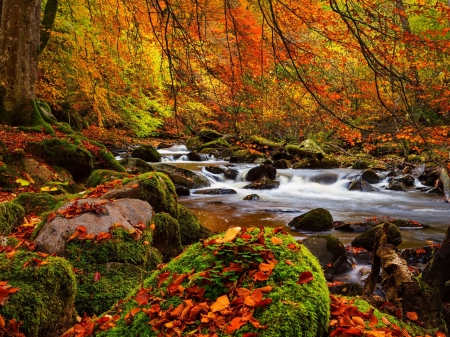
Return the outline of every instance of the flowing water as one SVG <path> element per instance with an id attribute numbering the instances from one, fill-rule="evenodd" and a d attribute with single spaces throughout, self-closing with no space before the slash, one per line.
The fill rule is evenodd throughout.
<path id="1" fill-rule="evenodd" d="M 360 171 L 351 169 L 311 170 L 297 170 L 291 169 L 277 170 L 277 179 L 281 182 L 279 189 L 267 190 L 256 190 L 242 189 L 249 183 L 244 180 L 246 173 L 257 164 L 237 164 L 232 167 L 240 172 L 236 180 L 225 180 L 223 175 L 215 175 L 205 170 L 205 166 L 228 166 L 229 162 L 211 160 L 202 162 L 186 162 L 187 149 L 183 146 L 179 145 L 168 149 L 160 150 L 165 162 L 205 175 L 211 182 L 211 188 L 233 188 L 238 194 L 222 195 L 197 195 L 193 193 L 189 196 L 179 198 L 179 202 L 187 206 L 196 214 L 203 225 L 214 231 L 223 231 L 232 226 L 264 226 L 277 227 L 282 226 L 294 236 L 300 239 L 312 234 L 296 232 L 287 225 L 293 218 L 314 208 L 324 207 L 331 212 L 334 220 L 347 222 L 362 221 L 366 218 L 387 216 L 393 218 L 418 221 L 431 227 L 426 229 L 402 230 L 403 242 L 399 248 L 417 247 L 433 243 L 440 243 L 450 222 L 450 204 L 442 201 L 443 196 L 421 192 L 414 189 L 404 192 L 385 190 L 386 177 L 381 183 L 374 185 L 378 191 L 370 192 L 347 191 L 347 186 Z M 360 233 L 332 230 L 326 233 L 339 237 L 344 244 L 348 244 Z M 244 196 L 255 193 L 261 198 L 257 201 L 243 201 Z M 422 186 L 418 180 L 415 187 Z"/>

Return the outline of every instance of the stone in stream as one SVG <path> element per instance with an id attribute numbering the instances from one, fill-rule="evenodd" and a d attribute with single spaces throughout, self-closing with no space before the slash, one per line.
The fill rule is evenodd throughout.
<path id="1" fill-rule="evenodd" d="M 193 194 L 208 195 L 216 195 L 233 194 L 237 194 L 237 193 L 234 189 L 224 188 L 212 188 L 210 189 L 198 190 L 193 192 Z"/>
<path id="2" fill-rule="evenodd" d="M 357 247 L 361 247 L 371 252 L 373 249 L 375 234 L 382 228 L 384 224 L 381 224 L 365 232 L 359 236 L 354 239 L 351 243 L 352 246 Z M 389 227 L 389 243 L 394 244 L 392 245 L 398 246 L 402 241 L 402 236 L 399 229 L 396 225 L 392 224 Z"/>
<path id="3" fill-rule="evenodd" d="M 325 185 L 329 185 L 333 184 L 338 181 L 339 177 L 339 175 L 338 174 L 330 173 L 320 173 L 322 174 L 315 175 L 309 178 L 310 181 L 320 184 Z"/>
<path id="4" fill-rule="evenodd" d="M 252 181 L 251 182 L 263 179 L 263 178 L 271 180 L 275 180 L 276 179 L 277 171 L 275 167 L 271 165 L 264 164 L 253 168 L 249 170 L 245 178 L 247 182 L 248 181 Z"/>
<path id="5" fill-rule="evenodd" d="M 365 169 L 361 174 L 361 178 L 365 181 L 370 184 L 376 184 L 380 182 L 380 178 L 376 172 L 371 169 Z"/>
<path id="6" fill-rule="evenodd" d="M 311 210 L 306 213 L 296 217 L 287 224 L 292 227 L 298 230 L 309 231 L 325 231 L 329 230 L 333 228 L 333 219 L 331 213 L 327 210 L 323 208 L 318 208 Z"/>
<path id="7" fill-rule="evenodd" d="M 184 186 L 190 189 L 201 188 L 206 187 L 210 187 L 211 185 L 209 181 L 205 176 L 197 174 L 196 173 L 186 169 L 175 167 L 177 166 L 162 163 L 160 164 L 153 164 L 152 166 L 154 170 L 166 174 L 174 184 Z"/>
<path id="8" fill-rule="evenodd" d="M 348 188 L 349 191 L 353 191 L 372 192 L 377 190 L 367 182 L 360 177 L 357 177 L 351 182 Z"/>
<path id="9" fill-rule="evenodd" d="M 242 199 L 244 200 L 251 201 L 257 201 L 261 198 L 256 194 L 251 194 L 246 196 Z"/>
<path id="10" fill-rule="evenodd" d="M 390 190 L 401 191 L 405 191 L 405 186 L 403 182 L 399 180 L 392 178 L 390 178 L 387 186 L 385 186 L 385 189 Z"/>
<path id="11" fill-rule="evenodd" d="M 194 161 L 199 162 L 204 161 L 208 161 L 209 157 L 207 154 L 202 154 L 195 152 L 192 151 L 188 153 L 187 156 L 190 161 Z"/>
<path id="12" fill-rule="evenodd" d="M 134 150 L 133 149 L 132 156 L 132 157 L 141 159 L 145 161 L 146 162 L 158 162 L 160 161 L 162 156 L 161 155 L 153 146 L 149 145 L 142 145 L 144 146 L 140 146 Z"/>
<path id="13" fill-rule="evenodd" d="M 275 189 L 279 187 L 280 183 L 281 182 L 273 180 L 267 179 L 261 179 L 255 181 L 250 184 L 244 186 L 243 189 L 253 189 L 257 190 L 270 189 Z"/>

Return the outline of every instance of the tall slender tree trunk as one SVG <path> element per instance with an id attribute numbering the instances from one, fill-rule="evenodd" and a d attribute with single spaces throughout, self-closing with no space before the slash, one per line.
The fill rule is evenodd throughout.
<path id="1" fill-rule="evenodd" d="M 35 87 L 37 76 L 37 72 L 40 38 L 41 0 L 0 0 L 0 123 L 11 125 L 35 125 L 36 112 L 32 103 L 35 99 Z"/>

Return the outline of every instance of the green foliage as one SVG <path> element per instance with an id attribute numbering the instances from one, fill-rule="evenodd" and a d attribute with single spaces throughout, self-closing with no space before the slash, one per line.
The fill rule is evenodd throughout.
<path id="1" fill-rule="evenodd" d="M 128 175 L 130 174 L 115 171 L 106 169 L 99 169 L 93 171 L 85 183 L 86 187 L 95 187 L 101 184 L 103 184 L 110 181 L 118 179 L 123 179 L 130 176 Z"/>
<path id="2" fill-rule="evenodd" d="M 73 322 L 76 287 L 75 275 L 69 262 L 59 257 L 48 257 L 44 259 L 36 253 L 17 251 L 13 257 L 8 257 L 4 254 L 0 254 L 0 274 L 2 280 L 7 280 L 8 284 L 19 289 L 16 293 L 10 294 L 5 306 L 0 306 L 0 313 L 6 321 L 13 318 L 24 323 L 20 328 L 28 337 L 47 336 L 59 336 L 67 326 Z"/>
<path id="3" fill-rule="evenodd" d="M 118 227 L 111 232 L 112 237 L 98 242 L 94 240 L 80 240 L 76 239 L 67 243 L 65 252 L 67 260 L 71 262 L 77 271 L 76 275 L 78 287 L 75 301 L 77 310 L 80 314 L 86 312 L 90 315 L 99 314 L 109 309 L 115 302 L 124 297 L 133 289 L 162 261 L 160 253 L 150 245 L 153 237 L 151 229 L 147 228 L 139 236 L 136 232 L 132 233 L 122 227 Z"/>
<path id="4" fill-rule="evenodd" d="M 54 208 L 58 203 L 58 199 L 50 194 L 44 192 L 40 193 L 25 192 L 18 195 L 14 200 L 15 202 L 23 207 L 25 211 L 25 214 L 33 213 L 38 215 L 42 213 L 50 210 Z"/>
<path id="5" fill-rule="evenodd" d="M 7 235 L 11 232 L 13 228 L 21 225 L 23 221 L 25 215 L 25 211 L 23 207 L 19 204 L 15 202 L 12 201 L 8 202 L 4 202 L 0 203 L 0 235 Z"/>

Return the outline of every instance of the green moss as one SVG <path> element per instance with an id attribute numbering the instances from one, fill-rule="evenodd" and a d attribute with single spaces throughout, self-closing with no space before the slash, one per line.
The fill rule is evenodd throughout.
<path id="1" fill-rule="evenodd" d="M 41 193 L 36 193 L 26 192 L 18 195 L 14 200 L 15 202 L 23 207 L 25 211 L 25 214 L 33 213 L 38 215 L 49 210 L 53 209 L 58 202 L 57 198 L 45 192 Z"/>
<path id="2" fill-rule="evenodd" d="M 262 162 L 267 159 L 268 159 L 267 155 L 263 154 L 263 153 L 252 150 L 253 151 L 247 150 L 237 150 L 232 153 L 230 160 L 230 162 Z"/>
<path id="3" fill-rule="evenodd" d="M 184 205 L 178 204 L 179 216 L 177 220 L 180 228 L 181 238 L 181 243 L 184 245 L 188 245 L 196 242 L 200 239 L 208 237 L 212 234 L 209 230 L 202 226 L 197 217 L 197 216 Z"/>
<path id="4" fill-rule="evenodd" d="M 336 158 L 333 157 L 333 156 L 327 155 L 316 157 L 310 157 L 302 159 L 301 161 L 293 165 L 294 170 L 295 169 L 304 169 L 308 168 L 313 169 L 320 169 L 318 168 L 326 169 L 337 168 L 339 167 L 339 163 Z"/>
<path id="5" fill-rule="evenodd" d="M 219 138 L 212 141 L 205 143 L 198 148 L 197 151 L 200 151 L 205 148 L 219 149 L 222 148 L 229 148 L 230 146 L 230 144 L 223 138 Z"/>
<path id="6" fill-rule="evenodd" d="M 217 139 L 222 137 L 223 135 L 217 131 L 215 130 L 204 128 L 198 132 L 198 136 L 203 140 L 205 141 L 209 141 Z"/>
<path id="7" fill-rule="evenodd" d="M 74 132 L 70 125 L 69 124 L 64 122 L 61 122 L 56 125 L 55 126 L 56 129 L 66 134 L 74 134 Z"/>
<path id="8" fill-rule="evenodd" d="M 101 184 L 103 184 L 110 181 L 118 179 L 123 179 L 130 176 L 128 174 L 111 170 L 105 169 L 101 169 L 97 170 L 94 170 L 91 174 L 87 180 L 85 184 L 86 187 L 95 187 Z"/>
<path id="9" fill-rule="evenodd" d="M 241 336 L 246 333 L 257 332 L 259 337 L 316 337 L 325 335 L 328 327 L 330 299 L 327 286 L 321 267 L 306 247 L 296 250 L 287 249 L 288 244 L 300 248 L 293 237 L 280 233 L 274 234 L 272 228 L 265 228 L 263 236 L 259 234 L 261 229 L 255 229 L 251 232 L 252 238 L 247 242 L 241 239 L 222 244 L 203 245 L 199 243 L 192 245 L 182 254 L 144 281 L 144 287 L 151 287 L 150 294 L 160 298 L 159 304 L 163 311 L 182 302 L 184 294 L 171 296 L 165 291 L 178 275 L 189 273 L 189 277 L 180 284 L 185 288 L 196 285 L 204 286 L 206 291 L 203 300 L 208 299 L 209 306 L 219 297 L 232 292 L 228 287 L 226 280 L 234 280 L 236 286 L 252 289 L 268 285 L 274 288 L 265 297 L 270 298 L 272 302 L 266 306 L 256 308 L 252 316 L 263 325 L 267 325 L 266 329 L 256 329 L 250 324 L 245 325 L 230 336 Z M 124 316 L 132 309 L 138 306 L 131 294 L 126 301 L 110 314 L 120 313 L 121 317 L 111 330 L 99 333 L 100 336 L 116 337 L 121 336 L 140 336 L 155 337 L 163 331 L 153 330 L 149 323 L 149 317 L 141 312 L 136 314 L 133 320 L 125 323 Z M 267 252 L 272 252 L 277 263 L 272 273 L 267 281 L 255 281 L 248 275 L 248 271 L 258 266 Z M 305 284 L 297 284 L 300 273 L 310 271 L 315 279 Z M 188 336 L 200 326 L 198 320 L 181 333 L 181 336 Z M 223 272 L 223 268 L 229 266 L 232 261 L 242 267 L 242 271 L 233 271 Z M 158 286 L 161 273 L 170 273 L 169 278 Z M 272 244 L 271 239 L 274 235 L 283 240 L 282 244 Z M 229 336 L 218 328 L 215 332 L 220 337 Z M 208 326 L 202 328 L 202 334 L 208 334 Z M 166 294 L 161 297 L 162 291 Z M 153 302 L 145 307 L 156 303 Z"/>
<path id="10" fill-rule="evenodd" d="M 163 212 L 156 214 L 152 220 L 155 226 L 154 233 L 153 232 L 154 239 L 153 246 L 159 250 L 163 256 L 163 260 L 166 262 L 172 258 L 180 254 L 183 249 L 181 241 L 180 226 L 177 220 L 172 217 L 167 213 Z"/>
<path id="11" fill-rule="evenodd" d="M 272 141 L 260 136 L 252 136 L 250 139 L 251 142 L 261 146 L 266 146 L 267 148 L 272 150 L 284 146 L 284 143 L 280 142 L 276 142 Z"/>
<path id="12" fill-rule="evenodd" d="M 104 161 L 105 162 L 107 167 L 118 172 L 122 172 L 123 173 L 127 172 L 125 168 L 117 161 L 111 152 L 102 149 L 99 153 L 101 157 Z"/>
<path id="13" fill-rule="evenodd" d="M 5 306 L 0 306 L 0 314 L 6 321 L 13 318 L 24 323 L 21 327 L 27 337 L 44 336 L 59 336 L 74 320 L 74 300 L 76 289 L 75 275 L 69 262 L 59 257 L 48 257 L 44 259 L 35 253 L 17 251 L 13 257 L 6 257 L 6 254 L 0 254 L 0 274 L 2 280 L 7 280 L 10 286 L 20 288 L 16 293 L 10 294 Z M 39 260 L 45 260 L 45 264 L 36 265 Z"/>
<path id="14" fill-rule="evenodd" d="M 78 290 L 76 296 L 76 309 L 81 314 L 86 312 L 90 315 L 99 314 L 109 309 L 115 302 L 124 297 L 133 289 L 162 261 L 160 253 L 150 245 L 152 241 L 152 230 L 146 229 L 140 236 L 121 227 L 112 230 L 112 238 L 98 242 L 94 240 L 73 240 L 66 245 L 66 257 L 77 270 L 77 276 Z M 95 273 L 100 273 L 100 279 L 96 281 Z"/>
<path id="15" fill-rule="evenodd" d="M 176 192 L 175 186 L 166 174 L 158 172 L 148 172 L 137 177 L 137 180 L 141 183 L 142 187 L 140 190 L 139 199 L 149 202 L 156 212 L 166 212 L 176 219 L 179 216 L 177 203 L 178 199 Z M 124 184 L 133 180 L 129 178 L 124 179 Z"/>
<path id="16" fill-rule="evenodd" d="M 293 219 L 288 225 L 294 227 L 299 230 L 312 231 L 322 231 L 329 230 L 333 228 L 333 219 L 331 213 L 327 210 L 323 208 L 318 208 L 311 210 L 306 213 L 299 216 Z"/>
<path id="17" fill-rule="evenodd" d="M 201 146 L 204 142 L 199 136 L 198 136 L 190 138 L 186 141 L 185 145 L 188 150 L 195 150 Z"/>
<path id="18" fill-rule="evenodd" d="M 23 207 L 17 203 L 11 201 L 9 202 L 4 202 L 0 203 L 0 235 L 6 235 L 10 234 L 13 228 L 21 225 L 23 221 L 25 215 L 25 211 Z"/>

